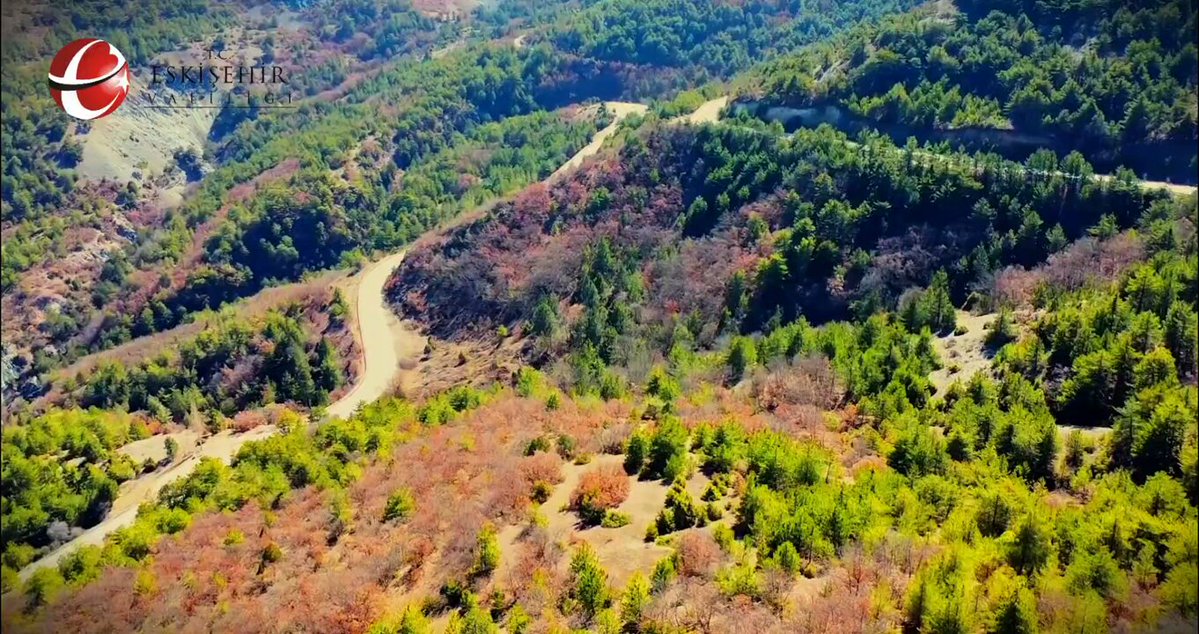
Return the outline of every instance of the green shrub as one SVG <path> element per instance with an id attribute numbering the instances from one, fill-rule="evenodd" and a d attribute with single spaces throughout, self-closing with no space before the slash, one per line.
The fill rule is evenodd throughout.
<path id="1" fill-rule="evenodd" d="M 627 525 L 631 522 L 631 518 L 628 514 L 610 510 L 608 510 L 604 515 L 601 525 L 606 528 L 619 528 Z"/>
<path id="2" fill-rule="evenodd" d="M 488 522 L 481 530 L 477 538 L 475 562 L 472 572 L 477 575 L 485 575 L 490 573 L 498 567 L 501 555 L 496 528 Z"/>
<path id="3" fill-rule="evenodd" d="M 280 561 L 283 556 L 283 552 L 280 546 L 273 542 L 271 542 L 263 549 L 261 557 L 263 563 L 274 563 Z"/>
<path id="4" fill-rule="evenodd" d="M 550 450 L 552 439 L 544 434 L 536 437 L 529 441 L 525 448 L 524 455 L 530 456 L 540 451 L 543 452 L 547 452 Z"/>
<path id="5" fill-rule="evenodd" d="M 393 492 L 389 497 L 385 506 L 384 515 L 384 521 L 396 521 L 403 522 L 408 520 L 415 511 L 416 507 L 415 499 L 410 489 L 403 487 Z"/>

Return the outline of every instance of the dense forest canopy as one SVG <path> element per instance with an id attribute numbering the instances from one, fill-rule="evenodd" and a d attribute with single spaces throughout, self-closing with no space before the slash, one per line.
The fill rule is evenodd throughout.
<path id="1" fill-rule="evenodd" d="M 1199 75 L 1196 71 L 1199 60 L 1194 35 L 1199 14 L 1192 2 L 1164 1 L 1127 6 L 1118 2 L 1068 4 L 961 2 L 959 15 L 931 9 L 881 21 L 763 67 L 757 88 L 767 103 L 799 106 L 837 104 L 874 125 L 895 126 L 906 132 L 979 128 L 1015 131 L 1047 147 L 1076 149 L 1107 172 L 1122 164 L 1154 178 L 1195 182 Z M 992 145 L 1016 144 L 1016 135 L 995 134 Z"/>
<path id="2" fill-rule="evenodd" d="M 461 2 L 422 0 L 289 0 L 277 3 L 136 1 L 108 12 L 103 4 L 5 6 L 3 264 L 5 327 L 0 619 L 6 631 L 297 631 L 394 634 L 781 632 L 1060 633 L 1195 631 L 1199 608 L 1199 195 L 1148 180 L 1196 181 L 1197 9 L 1188 0 L 1056 1 L 605 0 Z M 221 110 L 197 139 L 124 182 L 89 178 L 83 158 L 98 129 L 69 121 L 44 94 L 42 59 L 80 33 L 111 38 L 137 65 L 188 46 L 229 45 L 299 72 L 297 108 Z M 377 381 L 384 396 L 349 398 Z M 362 317 L 382 302 L 384 326 Z M 596 154 L 561 172 L 583 147 Z M 379 369 L 370 350 L 396 355 Z"/>
<path id="3" fill-rule="evenodd" d="M 706 2 L 699 0 L 596 0 L 575 15 L 561 21 L 550 34 L 551 41 L 563 50 L 598 59 L 668 67 L 698 67 L 716 77 L 726 77 L 770 55 L 821 40 L 853 24 L 911 8 L 917 3 L 906 0 L 870 0 L 862 2 L 836 2 L 829 0 L 771 0 L 747 3 Z"/>

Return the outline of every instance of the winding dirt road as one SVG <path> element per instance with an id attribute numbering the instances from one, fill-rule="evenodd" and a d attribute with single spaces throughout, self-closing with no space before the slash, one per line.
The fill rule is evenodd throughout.
<path id="1" fill-rule="evenodd" d="M 400 378 L 402 361 L 418 358 L 423 352 L 427 339 L 411 327 L 401 322 L 388 305 L 385 290 L 387 282 L 394 270 L 402 263 L 405 253 L 401 251 L 374 262 L 360 273 L 356 296 L 357 339 L 364 352 L 364 366 L 358 381 L 348 393 L 325 410 L 329 416 L 345 418 L 353 414 L 359 406 L 374 401 L 389 392 Z M 577 167 L 587 158 L 597 153 L 625 117 L 634 114 L 644 114 L 648 109 L 646 105 L 626 102 L 603 102 L 613 118 L 610 124 L 596 133 L 588 144 L 579 150 L 552 174 L 547 180 L 555 179 Z"/>
<path id="2" fill-rule="evenodd" d="M 602 148 L 603 144 L 615 131 L 621 121 L 626 117 L 632 114 L 644 114 L 648 109 L 646 105 L 627 102 L 617 102 L 611 101 L 603 104 L 608 111 L 614 116 L 610 124 L 596 133 L 589 144 L 585 146 L 552 173 L 548 180 L 556 179 L 582 164 L 586 158 L 595 154 Z"/>
<path id="3" fill-rule="evenodd" d="M 369 264 L 355 276 L 357 280 L 353 313 L 358 344 L 364 352 L 363 367 L 356 383 L 346 394 L 325 409 L 328 417 L 350 417 L 361 406 L 387 394 L 401 377 L 403 361 L 420 357 L 427 339 L 405 324 L 392 312 L 387 303 L 385 287 L 392 273 L 402 262 L 406 252 L 400 251 Z M 193 472 L 203 458 L 208 457 L 228 463 L 245 443 L 267 438 L 279 431 L 274 426 L 265 426 L 240 434 L 222 432 L 209 437 L 181 460 L 163 470 L 149 474 L 124 484 L 107 518 L 21 570 L 20 577 L 25 580 L 37 569 L 56 565 L 68 554 L 85 545 L 102 545 L 106 537 L 115 531 L 133 524 L 142 503 L 154 500 L 165 485 Z M 631 114 L 645 112 L 647 107 L 640 104 L 607 101 L 605 105 L 614 116 L 614 120 L 595 135 L 590 143 L 575 154 L 549 178 L 554 178 L 572 169 L 600 150 L 605 140 L 612 135 L 622 119 Z"/>
<path id="4" fill-rule="evenodd" d="M 391 388 L 400 370 L 400 359 L 418 356 L 423 351 L 424 339 L 417 332 L 401 323 L 386 305 L 385 286 L 390 274 L 402 261 L 405 253 L 401 251 L 370 264 L 360 272 L 354 315 L 357 323 L 359 344 L 364 352 L 364 367 L 358 382 L 341 398 L 327 408 L 327 415 L 344 418 L 352 415 L 359 406 L 379 398 Z M 141 503 L 153 501 L 167 484 L 191 474 L 204 458 L 214 458 L 228 464 L 244 444 L 273 436 L 279 430 L 272 426 L 264 426 L 239 434 L 226 431 L 209 437 L 177 463 L 129 482 L 123 486 L 108 516 L 101 522 L 21 570 L 20 577 L 26 580 L 36 569 L 56 565 L 69 553 L 82 546 L 101 545 L 109 534 L 134 523 Z"/>
<path id="5" fill-rule="evenodd" d="M 737 125 L 734 123 L 720 120 L 719 115 L 730 102 L 728 95 L 704 102 L 694 113 L 677 118 L 671 121 L 697 124 L 702 123 L 719 123 L 725 125 Z M 1181 197 L 1191 195 L 1199 191 L 1199 186 L 1148 180 L 1139 180 L 1142 189 L 1151 190 L 1165 189 L 1170 194 Z M 1019 173 L 1027 173 L 1036 176 L 1057 176 L 1077 180 L 1082 177 L 1061 172 L 1050 172 L 1026 168 L 1017 162 L 1013 162 L 1009 167 Z M 924 157 L 926 161 L 946 161 L 955 160 L 951 156 L 918 149 L 917 154 Z M 1112 180 L 1115 176 L 1108 174 L 1092 174 L 1089 178 L 1100 182 Z M 777 109 L 785 113 L 798 113 L 797 108 L 777 107 L 770 110 Z M 846 140 L 845 145 L 855 148 L 861 146 L 856 141 Z M 897 145 L 893 147 L 895 152 L 904 152 L 905 148 Z M 768 113 L 765 120 L 779 120 Z M 752 130 L 756 128 L 744 128 Z"/>
<path id="6" fill-rule="evenodd" d="M 390 255 L 370 265 L 361 272 L 354 314 L 357 327 L 357 339 L 364 355 L 364 365 L 358 381 L 349 392 L 325 410 L 330 417 L 348 418 L 362 405 L 378 399 L 391 389 L 399 376 L 401 359 L 416 358 L 423 352 L 426 339 L 413 329 L 404 325 L 387 305 L 385 287 L 392 273 L 404 259 L 405 251 Z"/>
<path id="7" fill-rule="evenodd" d="M 168 484 L 193 472 L 203 458 L 213 458 L 228 463 L 244 443 L 269 437 L 278 431 L 274 426 L 263 426 L 238 435 L 227 430 L 209 437 L 195 450 L 178 462 L 162 470 L 151 473 L 124 484 L 109 514 L 103 521 L 80 534 L 53 551 L 23 568 L 18 575 L 22 580 L 26 579 L 38 569 L 56 565 L 67 555 L 80 547 L 88 545 L 101 545 L 110 533 L 134 524 L 140 504 L 156 499 L 160 491 Z"/>
<path id="8" fill-rule="evenodd" d="M 405 252 L 398 252 L 373 263 L 360 272 L 354 314 L 357 323 L 359 344 L 364 352 L 364 367 L 358 382 L 341 398 L 327 408 L 327 415 L 344 418 L 352 415 L 359 406 L 382 396 L 391 388 L 399 372 L 401 359 L 419 355 L 423 350 L 424 338 L 401 323 L 386 305 L 385 286 L 392 271 L 401 263 Z M 124 484 L 107 518 L 21 570 L 20 577 L 25 580 L 38 569 L 57 565 L 66 556 L 77 548 L 88 545 L 102 545 L 106 537 L 115 531 L 133 524 L 141 503 L 153 501 L 167 484 L 191 474 L 204 458 L 214 458 L 228 464 L 244 444 L 273 436 L 279 430 L 270 425 L 239 434 L 226 431 L 209 437 L 177 463 Z"/>

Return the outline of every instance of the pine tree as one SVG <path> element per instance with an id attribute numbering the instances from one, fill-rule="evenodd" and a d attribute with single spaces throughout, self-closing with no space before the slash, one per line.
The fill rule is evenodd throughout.
<path id="1" fill-rule="evenodd" d="M 760 264 L 756 274 L 756 293 L 752 303 L 755 323 L 760 324 L 776 313 L 778 309 L 784 307 L 789 300 L 792 275 L 787 259 L 780 253 L 775 253 Z"/>
<path id="2" fill-rule="evenodd" d="M 475 574 L 482 575 L 489 574 L 498 567 L 501 555 L 496 530 L 492 524 L 488 523 L 481 530 L 477 538 L 475 566 L 473 570 Z"/>
<path id="3" fill-rule="evenodd" d="M 904 634 L 915 634 L 924 630 L 931 601 L 930 593 L 934 591 L 930 587 L 926 576 L 921 575 L 918 582 L 913 585 L 905 606 L 903 629 Z"/>
<path id="4" fill-rule="evenodd" d="M 747 284 L 746 277 L 742 271 L 737 271 L 730 279 L 726 293 L 725 304 L 725 309 L 731 323 L 739 323 L 744 315 L 747 303 L 747 296 L 746 292 Z"/>
<path id="5" fill-rule="evenodd" d="M 489 611 L 477 605 L 469 610 L 463 618 L 461 625 L 461 634 L 499 634 L 499 629 L 494 622 Z"/>
<path id="6" fill-rule="evenodd" d="M 1050 537 L 1047 531 L 1032 513 L 1025 516 L 1016 529 L 1014 538 L 1008 549 L 1008 562 L 1019 573 L 1030 578 L 1035 575 L 1048 563 Z"/>
<path id="7" fill-rule="evenodd" d="M 1175 301 L 1170 307 L 1165 321 L 1164 336 L 1164 342 L 1176 361 L 1179 374 L 1186 377 L 1192 377 L 1196 375 L 1199 358 L 1199 316 L 1183 302 Z"/>
<path id="8" fill-rule="evenodd" d="M 626 587 L 621 603 L 621 619 L 626 631 L 633 632 L 639 631 L 644 611 L 650 601 L 650 586 L 648 580 L 640 573 L 635 573 Z"/>
<path id="9" fill-rule="evenodd" d="M 624 467 L 627 473 L 631 475 L 639 473 L 645 464 L 649 455 L 650 444 L 648 439 L 644 432 L 637 430 L 631 436 L 629 440 L 624 461 Z"/>
<path id="10" fill-rule="evenodd" d="M 1071 475 L 1077 471 L 1083 464 L 1085 457 L 1085 448 L 1083 443 L 1081 431 L 1077 429 L 1071 431 L 1067 437 L 1063 460 L 1063 464 L 1069 471 L 1067 475 Z"/>
<path id="11" fill-rule="evenodd" d="M 1186 436 L 1188 426 L 1193 427 L 1196 419 L 1196 414 L 1193 408 L 1188 408 L 1180 397 L 1173 393 L 1165 396 L 1159 404 L 1154 408 L 1135 439 L 1133 449 L 1133 471 L 1142 479 L 1161 470 L 1175 476 L 1179 475 L 1181 466 L 1180 455 Z"/>
<path id="12" fill-rule="evenodd" d="M 927 316 L 927 324 L 920 324 L 920 327 L 927 325 L 935 332 L 942 333 L 953 332 L 956 326 L 956 312 L 950 295 L 948 277 L 947 273 L 942 269 L 935 274 L 929 288 L 922 297 L 924 306 L 923 311 Z"/>
<path id="13" fill-rule="evenodd" d="M 989 492 L 980 501 L 980 506 L 976 518 L 978 528 L 983 535 L 989 537 L 997 537 L 1007 530 L 1012 510 L 1007 500 L 998 492 Z"/>
<path id="14" fill-rule="evenodd" d="M 413 606 L 409 606 L 404 612 L 395 634 L 430 634 L 430 627 L 427 618 L 420 610 Z"/>
<path id="15" fill-rule="evenodd" d="M 265 376 L 275 384 L 278 399 L 289 400 L 306 405 L 313 405 L 318 403 L 323 394 L 318 391 L 307 354 L 304 348 L 304 336 L 298 323 L 290 318 L 279 316 L 268 324 L 264 330 L 266 337 L 274 343 L 275 347 L 264 363 Z"/>
<path id="16" fill-rule="evenodd" d="M 290 400 L 307 405 L 316 404 L 319 400 L 316 384 L 313 378 L 310 363 L 302 345 L 297 342 L 289 342 L 283 346 L 281 350 L 277 348 L 273 364 L 280 397 L 286 400 Z"/>
<path id="17" fill-rule="evenodd" d="M 776 564 L 783 570 L 793 575 L 799 572 L 802 562 L 799 554 L 794 545 L 791 541 L 786 541 L 777 548 L 773 556 Z"/>
<path id="18" fill-rule="evenodd" d="M 338 353 L 327 337 L 322 337 L 317 347 L 316 354 L 317 364 L 313 373 L 315 382 L 320 389 L 326 392 L 332 392 L 342 385 L 344 378 Z"/>
<path id="19" fill-rule="evenodd" d="M 707 202 L 701 197 L 697 197 L 691 204 L 688 209 L 685 216 L 684 225 L 689 235 L 699 235 L 705 233 L 712 224 L 711 214 Z"/>
<path id="20" fill-rule="evenodd" d="M 1014 340 L 1016 336 L 1016 330 L 1011 311 L 1006 308 L 1002 308 L 995 319 L 990 325 L 985 340 L 986 344 L 993 349 L 1001 348 L 1008 343 Z"/>
<path id="21" fill-rule="evenodd" d="M 389 497 L 386 504 L 384 512 L 384 521 L 389 521 L 398 520 L 402 522 L 410 518 L 414 512 L 416 507 L 415 499 L 410 489 L 406 487 L 402 487 L 394 492 Z"/>
<path id="22" fill-rule="evenodd" d="M 1026 588 L 1018 588 L 1005 602 L 1001 604 L 995 615 L 994 621 L 988 629 L 988 634 L 1036 634 L 1039 630 L 1035 598 L 1031 591 Z"/>
<path id="23" fill-rule="evenodd" d="M 344 325 L 346 316 L 349 311 L 349 305 L 340 288 L 335 288 L 333 296 L 329 306 L 329 314 L 332 322 L 339 325 Z"/>
<path id="24" fill-rule="evenodd" d="M 745 377 L 748 370 L 757 364 L 757 350 L 755 342 L 747 337 L 738 337 L 733 342 L 728 355 L 728 364 L 733 381 L 739 381 Z"/>
<path id="25" fill-rule="evenodd" d="M 607 583 L 607 574 L 599 563 L 598 558 L 590 544 L 584 542 L 572 558 L 570 566 L 572 580 L 570 590 L 571 597 L 576 601 L 586 616 L 592 617 L 608 605 L 609 597 Z"/>
<path id="26" fill-rule="evenodd" d="M 549 297 L 542 297 L 535 309 L 530 325 L 530 333 L 535 336 L 552 337 L 558 330 L 561 320 L 558 311 L 558 303 Z"/>
<path id="27" fill-rule="evenodd" d="M 1145 142 L 1149 137 L 1151 132 L 1152 120 L 1149 114 L 1147 102 L 1142 95 L 1127 103 L 1124 120 L 1121 125 L 1121 135 L 1125 143 L 1135 144 Z"/>
<path id="28" fill-rule="evenodd" d="M 1157 385 L 1176 385 L 1178 381 L 1176 370 L 1176 363 L 1174 358 L 1166 348 L 1158 347 L 1143 357 L 1134 369 L 1133 376 L 1134 390 L 1138 392 Z"/>

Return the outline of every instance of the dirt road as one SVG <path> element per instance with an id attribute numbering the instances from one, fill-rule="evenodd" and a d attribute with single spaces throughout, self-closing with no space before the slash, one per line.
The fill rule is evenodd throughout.
<path id="1" fill-rule="evenodd" d="M 357 338 L 364 355 L 363 371 L 352 389 L 325 410 L 330 417 L 349 417 L 362 405 L 378 399 L 395 386 L 403 374 L 402 360 L 419 358 L 427 340 L 411 327 L 401 322 L 387 305 L 385 286 L 392 272 L 403 260 L 405 252 L 401 251 L 385 257 L 367 266 L 356 275 L 354 317 L 357 328 Z M 144 502 L 154 500 L 165 485 L 190 474 L 204 457 L 212 457 L 228 463 L 244 443 L 266 438 L 278 431 L 273 427 L 262 427 L 243 434 L 222 433 L 209 437 L 181 461 L 162 471 L 149 474 L 124 485 L 109 515 L 105 520 L 21 570 L 20 575 L 23 580 L 39 568 L 55 565 L 76 548 L 86 545 L 101 545 L 109 534 L 134 522 L 138 507 Z M 625 116 L 648 110 L 642 103 L 605 102 L 606 107 L 614 116 L 613 122 L 595 135 L 590 143 L 575 154 L 553 174 L 550 179 L 577 166 L 587 157 L 595 154 Z"/>
<path id="2" fill-rule="evenodd" d="M 686 115 L 677 118 L 672 122 L 677 122 L 694 124 L 713 123 L 718 122 L 721 113 L 728 104 L 729 100 L 729 96 L 724 96 L 707 101 L 694 111 Z"/>
<path id="3" fill-rule="evenodd" d="M 615 131 L 621 120 L 632 114 L 644 114 L 648 109 L 646 105 L 626 102 L 604 102 L 604 105 L 613 116 L 613 121 L 595 135 L 590 143 L 581 149 L 554 172 L 547 180 L 554 180 L 580 165 L 586 158 L 595 154 L 600 150 L 603 144 Z"/>
<path id="4" fill-rule="evenodd" d="M 391 272 L 403 259 L 404 253 L 400 251 L 368 266 L 360 273 L 355 314 L 359 327 L 359 341 L 365 355 L 364 369 L 358 382 L 345 396 L 328 407 L 329 415 L 343 417 L 351 415 L 360 405 L 380 397 L 391 387 L 400 369 L 399 359 L 421 354 L 425 340 L 411 329 L 404 327 L 386 306 L 384 287 Z M 186 453 L 182 460 L 163 470 L 151 473 L 123 485 L 107 518 L 45 556 L 33 562 L 20 571 L 20 577 L 25 580 L 37 569 L 48 566 L 55 566 L 69 553 L 84 545 L 101 545 L 110 533 L 133 524 L 141 503 L 155 500 L 162 488 L 171 482 L 191 474 L 203 458 L 208 457 L 228 463 L 245 443 L 270 437 L 278 430 L 272 426 L 265 426 L 240 434 L 221 432 L 202 441 L 195 450 Z"/>
<path id="5" fill-rule="evenodd" d="M 25 580 L 37 569 L 58 564 L 61 559 L 81 546 L 103 544 L 105 537 L 116 530 L 132 525 L 136 518 L 138 509 L 142 503 L 156 499 L 159 493 L 167 484 L 190 474 L 200 463 L 203 458 L 213 458 L 228 463 L 244 443 L 267 438 L 278 431 L 274 426 L 263 426 L 238 435 L 228 430 L 211 436 L 196 449 L 180 461 L 164 470 L 152 473 L 124 484 L 107 518 L 45 556 L 31 563 L 20 571 L 20 579 Z"/>
<path id="6" fill-rule="evenodd" d="M 405 252 L 398 252 L 373 263 L 363 270 L 357 289 L 355 316 L 359 344 L 364 354 L 364 367 L 358 381 L 348 393 L 327 408 L 327 415 L 346 419 L 361 405 L 375 400 L 387 393 L 394 385 L 401 371 L 401 360 L 419 357 L 425 345 L 425 338 L 413 329 L 403 324 L 387 305 L 385 286 L 392 272 L 402 262 Z"/>
<path id="7" fill-rule="evenodd" d="M 727 95 L 704 102 L 695 112 L 672 119 L 670 123 L 687 123 L 691 124 L 714 123 L 720 123 L 720 114 L 729 103 L 730 99 Z M 1142 188 L 1151 190 L 1164 189 L 1175 196 L 1184 196 L 1195 194 L 1199 188 L 1193 185 L 1171 183 L 1159 181 L 1140 180 Z M 1051 175 L 1071 178 L 1071 176 L 1060 172 L 1049 173 L 1037 170 L 1030 170 L 1018 165 L 1013 168 L 1020 172 L 1027 172 L 1039 176 L 1047 176 Z M 921 151 L 920 154 L 926 155 L 929 160 L 950 160 L 944 155 Z M 1091 178 L 1098 181 L 1112 180 L 1113 176 L 1105 174 L 1094 174 Z M 851 141 L 845 141 L 849 147 L 858 147 L 858 143 Z M 903 151 L 902 147 L 896 147 L 896 151 Z"/>

